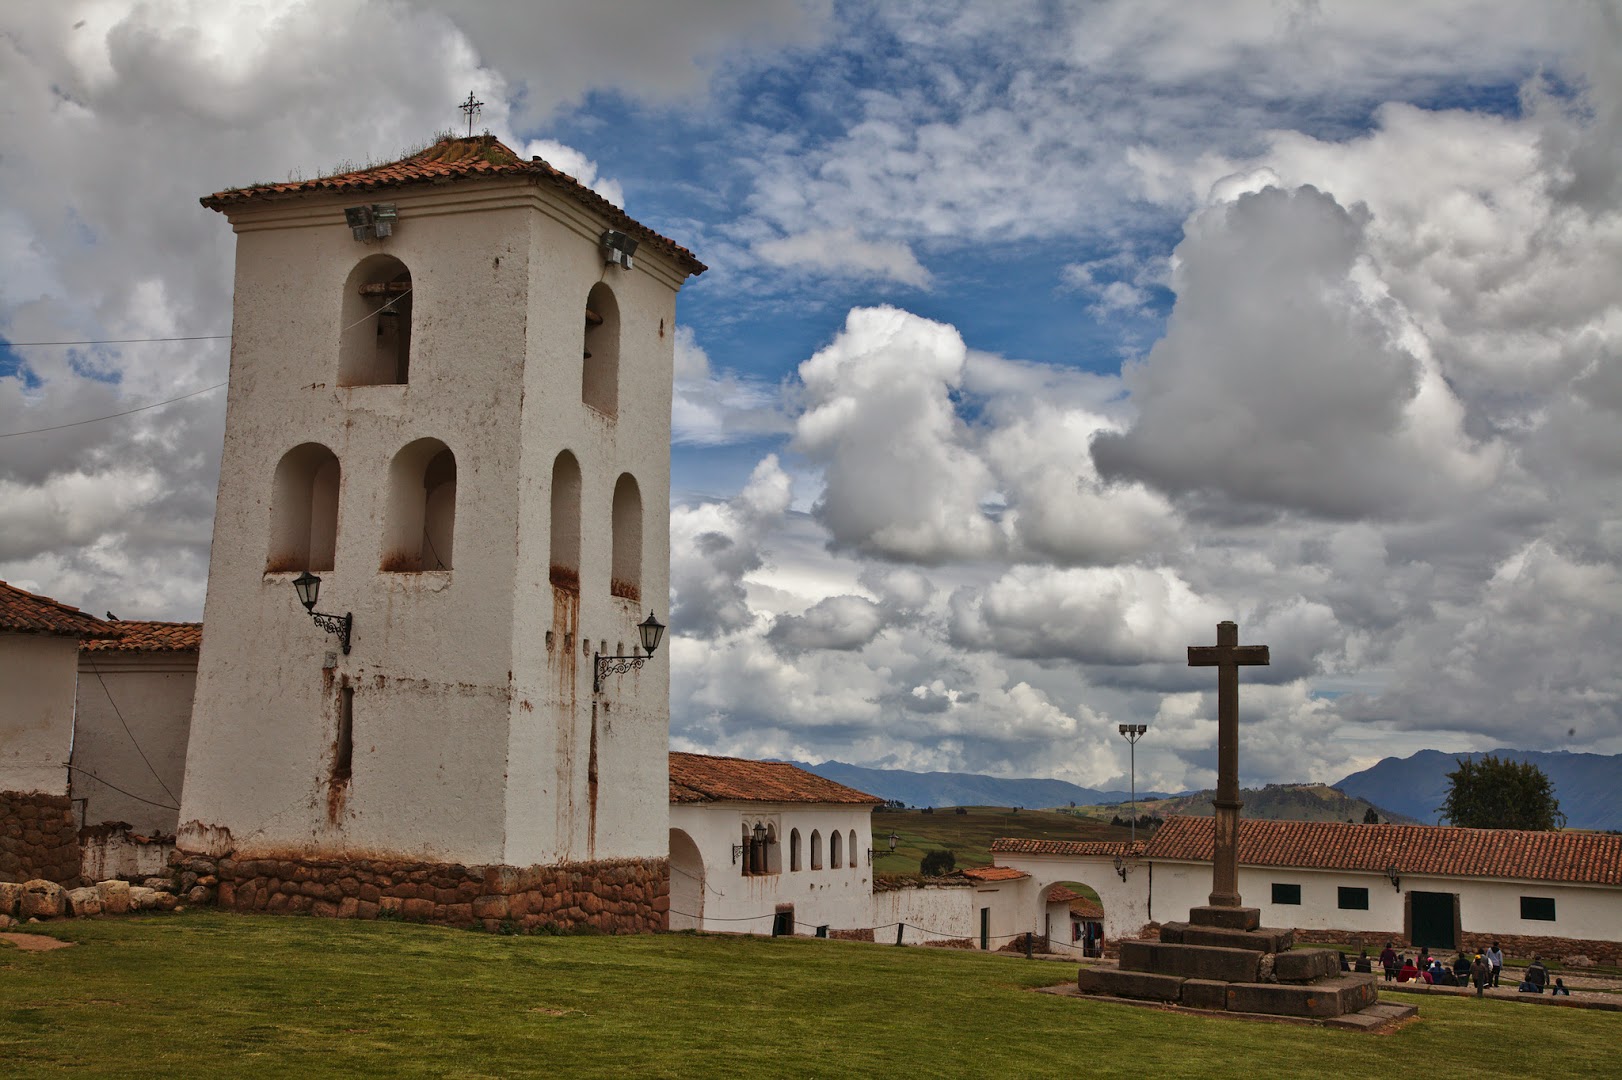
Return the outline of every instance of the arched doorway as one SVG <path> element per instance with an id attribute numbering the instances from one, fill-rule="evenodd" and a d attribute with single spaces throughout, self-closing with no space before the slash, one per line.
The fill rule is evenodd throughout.
<path id="1" fill-rule="evenodd" d="M 1073 881 L 1062 881 L 1049 884 L 1042 892 L 1042 930 L 1051 953 L 1070 958 L 1099 957 L 1103 955 L 1103 932 L 1104 912 L 1097 891 L 1084 883 Z"/>
<path id="2" fill-rule="evenodd" d="M 668 925 L 670 930 L 702 929 L 704 896 L 705 892 L 703 862 L 698 846 L 686 832 L 678 829 L 669 829 L 670 908 Z"/>

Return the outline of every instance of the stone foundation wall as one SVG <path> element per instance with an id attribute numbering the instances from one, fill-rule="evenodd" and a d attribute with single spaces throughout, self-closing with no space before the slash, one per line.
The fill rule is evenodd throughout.
<path id="1" fill-rule="evenodd" d="M 81 885 L 81 850 L 71 802 L 68 797 L 28 793 L 0 792 L 0 880 L 25 881 L 40 879 L 71 888 Z"/>
<path id="2" fill-rule="evenodd" d="M 1622 942 L 1545 936 L 1467 933 L 1462 934 L 1461 947 L 1472 952 L 1483 952 L 1495 941 L 1499 942 L 1506 955 L 1524 963 L 1539 954 L 1546 960 L 1562 960 L 1571 956 L 1585 956 L 1594 962 L 1613 965 L 1622 964 Z M 1393 942 L 1398 949 L 1414 950 L 1427 943 L 1409 941 L 1400 932 L 1335 930 L 1297 930 L 1294 937 L 1298 943 L 1344 943 L 1354 950 L 1367 948 L 1371 956 L 1377 956 L 1387 941 Z M 1433 949 L 1438 956 L 1451 951 Z"/>
<path id="3" fill-rule="evenodd" d="M 366 860 L 326 860 L 311 858 L 213 858 L 191 855 L 176 859 L 181 889 L 214 888 L 219 907 L 244 912 L 295 913 L 337 918 L 393 918 L 458 926 L 482 925 L 488 931 L 512 926 L 527 932 L 588 930 L 606 933 L 643 933 L 667 929 L 669 905 L 668 861 L 663 859 L 606 861 L 522 868 Z"/>
<path id="4" fill-rule="evenodd" d="M 875 941 L 875 931 L 869 927 L 868 929 L 849 929 L 845 930 L 829 929 L 828 938 L 836 940 L 861 941 L 871 943 Z"/>

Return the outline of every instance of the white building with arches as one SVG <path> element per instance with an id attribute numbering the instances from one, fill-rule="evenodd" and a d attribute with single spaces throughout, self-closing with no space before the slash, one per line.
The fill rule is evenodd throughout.
<path id="1" fill-rule="evenodd" d="M 836 937 L 843 931 L 870 931 L 874 924 L 871 824 L 872 808 L 884 801 L 788 764 L 674 752 L 669 753 L 670 928 L 749 933 L 810 934 L 821 928 Z"/>
<path id="2" fill-rule="evenodd" d="M 668 594 L 669 444 L 676 292 L 703 264 L 569 177 L 488 137 L 446 138 L 401 161 L 333 177 L 228 190 L 201 200 L 228 218 L 237 236 L 233 343 L 224 450 L 178 843 L 188 853 L 317 863 L 322 876 L 359 857 L 378 865 L 532 868 L 568 866 L 581 883 L 610 866 L 655 906 L 648 882 L 662 878 L 667 839 L 668 671 L 661 656 L 594 689 L 594 655 L 641 655 L 637 626 Z M 312 623 L 290 583 L 306 571 L 322 577 L 316 611 L 352 617 L 349 646 Z"/>

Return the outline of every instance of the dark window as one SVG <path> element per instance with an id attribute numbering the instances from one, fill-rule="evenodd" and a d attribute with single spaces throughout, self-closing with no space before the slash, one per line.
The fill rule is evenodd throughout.
<path id="1" fill-rule="evenodd" d="M 333 780 L 348 780 L 352 774 L 353 727 L 353 712 L 354 690 L 351 686 L 341 686 L 340 695 L 339 721 L 332 775 Z"/>
<path id="2" fill-rule="evenodd" d="M 1273 883 L 1271 887 L 1272 903 L 1280 905 L 1301 905 L 1301 886 L 1297 884 L 1287 884 Z"/>
<path id="3" fill-rule="evenodd" d="M 1338 905 L 1340 909 L 1355 910 L 1369 910 L 1369 892 L 1368 888 L 1352 887 L 1338 887 Z"/>
<path id="4" fill-rule="evenodd" d="M 1547 921 L 1552 922 L 1556 920 L 1555 899 L 1547 897 L 1532 897 L 1524 896 L 1520 898 L 1521 919 L 1531 921 Z"/>

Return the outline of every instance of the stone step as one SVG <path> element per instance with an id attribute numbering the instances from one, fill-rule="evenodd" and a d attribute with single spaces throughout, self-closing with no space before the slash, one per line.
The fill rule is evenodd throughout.
<path id="1" fill-rule="evenodd" d="M 1232 907 L 1198 906 L 1190 909 L 1189 923 L 1199 926 L 1244 930 L 1257 930 L 1260 926 L 1260 909 L 1251 907 Z"/>
<path id="2" fill-rule="evenodd" d="M 1377 986 L 1372 976 L 1364 974 L 1341 974 L 1306 985 L 1242 982 L 1202 978 L 1183 978 L 1172 974 L 1083 966 L 1078 970 L 1077 987 L 1081 993 L 1179 1004 L 1190 1008 L 1317 1019 L 1340 1017 L 1377 1005 Z"/>
<path id="3" fill-rule="evenodd" d="M 1277 953 L 1273 963 L 1273 974 L 1278 981 L 1288 983 L 1308 983 L 1340 974 L 1338 951 L 1322 949 L 1304 949 Z"/>
<path id="4" fill-rule="evenodd" d="M 1256 981 L 1261 954 L 1251 950 L 1137 940 L 1126 940 L 1119 944 L 1119 968 L 1127 971 L 1240 983 Z"/>
<path id="5" fill-rule="evenodd" d="M 1229 948 L 1245 949 L 1262 953 L 1280 953 L 1290 949 L 1294 941 L 1293 929 L 1263 928 L 1247 930 L 1202 926 L 1184 922 L 1167 922 L 1161 926 L 1159 937 L 1162 942 Z"/>
<path id="6" fill-rule="evenodd" d="M 1418 1010 L 1417 1006 L 1376 1003 L 1356 1012 L 1348 1013 L 1338 1017 L 1325 1018 L 1324 1025 L 1364 1031 L 1372 1031 L 1381 1030 L 1417 1014 Z"/>

